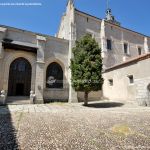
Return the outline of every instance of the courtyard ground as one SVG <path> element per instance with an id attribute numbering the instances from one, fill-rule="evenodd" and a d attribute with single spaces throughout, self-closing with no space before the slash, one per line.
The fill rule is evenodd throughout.
<path id="1" fill-rule="evenodd" d="M 99 102 L 95 103 L 90 103 L 89 107 L 85 107 L 81 104 L 66 104 L 60 103 L 41 105 L 18 105 L 0 106 L 0 150 L 11 150 L 15 149 L 26 150 L 150 150 L 150 108 L 141 107 L 131 104 L 126 104 L 115 102 Z"/>

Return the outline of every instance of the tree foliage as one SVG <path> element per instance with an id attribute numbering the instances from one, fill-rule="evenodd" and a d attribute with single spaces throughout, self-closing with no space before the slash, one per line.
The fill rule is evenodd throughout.
<path id="1" fill-rule="evenodd" d="M 72 85 L 75 90 L 85 92 L 85 104 L 87 104 L 88 97 L 88 93 L 92 91 L 96 91 L 101 90 L 102 84 L 103 84 L 102 71 L 102 66 L 101 49 L 96 41 L 91 35 L 87 34 L 84 37 L 77 41 L 76 42 L 76 46 L 72 49 L 74 56 L 74 57 L 71 61 L 72 80 Z"/>

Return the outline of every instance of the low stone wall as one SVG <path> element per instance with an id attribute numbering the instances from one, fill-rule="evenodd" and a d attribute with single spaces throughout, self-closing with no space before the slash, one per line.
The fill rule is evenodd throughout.
<path id="1" fill-rule="evenodd" d="M 102 91 L 99 91 L 95 92 L 90 92 L 89 95 L 89 101 L 96 101 L 101 100 L 102 96 Z M 83 102 L 84 100 L 84 92 L 78 92 L 77 95 L 79 102 Z"/>
<path id="2" fill-rule="evenodd" d="M 58 101 L 63 102 L 68 102 L 69 96 L 69 89 L 67 88 L 63 89 L 44 89 L 44 102 L 47 102 L 45 103 L 50 102 Z"/>
<path id="3" fill-rule="evenodd" d="M 135 80 L 136 86 L 137 84 L 136 88 L 137 94 L 136 95 L 136 99 L 139 105 L 142 106 L 150 106 L 150 88 L 149 90 L 150 86 L 149 87 L 150 83 L 150 78 L 148 77 L 149 78 L 144 78 Z"/>

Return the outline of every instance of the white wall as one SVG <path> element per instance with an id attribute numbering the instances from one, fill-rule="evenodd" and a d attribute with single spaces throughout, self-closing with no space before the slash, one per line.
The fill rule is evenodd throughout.
<path id="1" fill-rule="evenodd" d="M 138 97 L 148 96 L 146 95 L 147 90 L 146 88 L 147 86 L 150 82 L 150 69 L 149 65 L 150 63 L 150 59 L 146 59 L 138 62 L 131 63 L 122 67 L 120 67 L 117 69 L 112 69 L 112 70 L 105 73 L 103 73 L 104 80 L 103 91 L 103 96 L 106 98 L 115 100 L 130 101 L 136 101 Z M 132 84 L 129 83 L 129 80 L 128 75 L 133 75 L 134 79 L 134 83 Z M 111 86 L 110 87 L 108 79 L 113 79 L 113 86 Z M 140 89 L 141 91 L 138 90 Z M 141 82 L 139 82 L 140 80 Z M 142 82 L 142 84 L 140 83 Z M 140 96 L 139 94 L 140 92 Z"/>

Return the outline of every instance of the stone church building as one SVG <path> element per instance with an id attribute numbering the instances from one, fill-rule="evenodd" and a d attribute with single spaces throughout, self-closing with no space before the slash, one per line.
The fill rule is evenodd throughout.
<path id="1" fill-rule="evenodd" d="M 150 37 L 123 27 L 120 24 L 111 13 L 111 9 L 107 9 L 106 18 L 102 19 L 92 16 L 76 9 L 72 0 L 68 0 L 65 12 L 61 19 L 59 29 L 55 37 L 50 36 L 5 26 L 0 26 L 0 88 L 1 94 L 0 99 L 1 103 L 9 103 L 17 100 L 17 103 L 22 100 L 26 103 L 34 102 L 35 103 L 42 103 L 54 100 L 73 102 L 77 102 L 83 100 L 83 93 L 74 91 L 71 86 L 71 81 L 70 60 L 72 56 L 71 48 L 75 46 L 75 41 L 87 33 L 91 34 L 99 44 L 102 50 L 103 64 L 104 71 L 103 73 L 104 83 L 102 91 L 94 92 L 90 92 L 90 100 L 97 100 L 102 98 L 109 99 L 116 99 L 122 101 L 126 100 L 139 102 L 140 105 L 149 105 L 150 75 L 150 56 L 149 52 L 150 44 Z"/>

